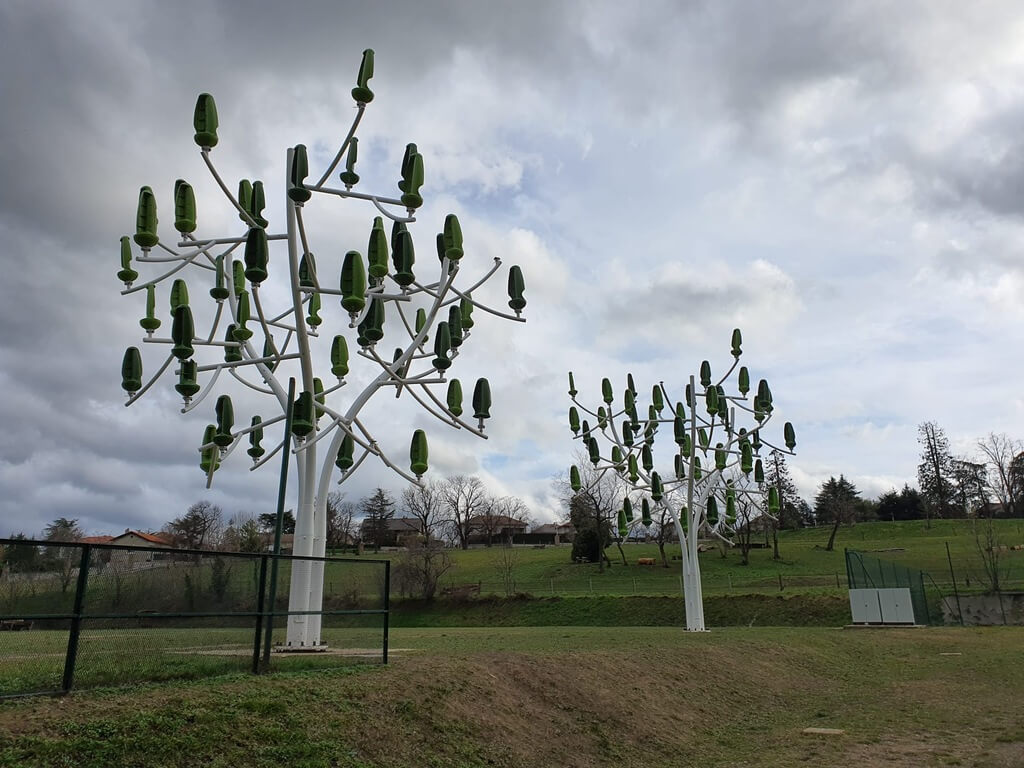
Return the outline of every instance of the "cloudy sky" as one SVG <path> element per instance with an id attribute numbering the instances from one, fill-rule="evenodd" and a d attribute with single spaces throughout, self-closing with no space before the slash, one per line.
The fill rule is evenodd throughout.
<path id="1" fill-rule="evenodd" d="M 196 94 L 215 94 L 222 124 L 213 160 L 232 187 L 241 177 L 265 180 L 272 231 L 282 231 L 285 149 L 305 142 L 315 178 L 325 168 L 354 116 L 351 90 L 363 48 L 376 50 L 375 94 L 359 131 L 361 190 L 393 195 L 405 142 L 416 141 L 426 162 L 425 204 L 412 228 L 426 270 L 445 213 L 458 212 L 466 237 L 465 278 L 482 273 L 496 256 L 524 268 L 529 302 L 525 326 L 482 316 L 453 372 L 467 382 L 488 374 L 495 397 L 487 442 L 448 429 L 385 393 L 372 402 L 363 422 L 403 466 L 413 428 L 429 429 L 433 475 L 479 473 L 495 493 L 522 496 L 538 521 L 560 514 L 550 481 L 570 463 L 574 447 L 565 423 L 567 370 L 596 406 L 603 375 L 621 388 L 629 371 L 642 392 L 661 379 L 675 392 L 706 357 L 717 370 L 728 364 L 730 330 L 744 331 L 744 363 L 771 382 L 778 415 L 796 425 L 799 447 L 792 469 L 806 497 L 827 477 L 844 473 L 869 497 L 916 478 L 918 423 L 936 420 L 963 454 L 990 430 L 1024 437 L 1024 11 L 1019 2 L 472 2 L 68 2 L 9 0 L 0 6 L 0 234 L 3 274 L 0 284 L 0 534 L 37 531 L 57 516 L 77 518 L 90 533 L 157 527 L 203 498 L 231 513 L 273 510 L 277 464 L 252 473 L 241 450 L 228 459 L 208 492 L 195 453 L 214 400 L 183 416 L 170 374 L 128 410 L 118 376 L 124 348 L 141 340 L 142 296 L 120 296 L 117 239 L 133 231 L 138 187 L 148 183 L 158 194 L 163 239 L 173 241 L 173 180 L 193 182 L 200 208 L 199 237 L 245 233 L 211 181 L 191 137 Z M 317 196 L 307 210 L 320 273 L 336 275 L 344 251 L 364 248 L 374 210 L 364 204 Z M 342 488 L 356 500 L 378 485 L 399 492 L 405 483 L 370 461 Z M 272 416 L 273 404 L 237 393 L 236 421 Z M 333 300 L 325 299 L 325 343 L 345 320 Z M 353 371 L 351 384 L 328 401 L 341 411 L 367 375 Z M 478 298 L 504 301 L 504 270 Z M 192 286 L 193 304 L 206 306 L 204 272 Z M 163 362 L 160 351 L 145 345 L 147 373 Z M 157 307 L 169 329 L 164 286 Z M 270 281 L 284 254 L 273 251 Z"/>

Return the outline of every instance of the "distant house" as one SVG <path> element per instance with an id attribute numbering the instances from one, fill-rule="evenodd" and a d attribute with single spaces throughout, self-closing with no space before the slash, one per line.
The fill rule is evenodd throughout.
<path id="1" fill-rule="evenodd" d="M 524 533 L 529 525 L 525 522 L 511 517 L 501 515 L 478 515 L 468 519 L 466 524 L 468 533 L 467 542 L 473 544 L 512 543 L 516 536 Z"/>
<path id="2" fill-rule="evenodd" d="M 149 533 L 130 529 L 126 529 L 124 533 L 109 539 L 108 543 L 119 545 L 125 545 L 155 548 L 166 548 L 173 547 L 174 543 L 172 539 L 169 535 Z"/>
<path id="3" fill-rule="evenodd" d="M 1001 502 L 988 501 L 975 509 L 972 513 L 973 517 L 982 519 L 1011 517 L 1007 513 L 1005 507 Z"/>
<path id="4" fill-rule="evenodd" d="M 280 552 L 283 554 L 291 554 L 294 546 L 294 534 L 282 533 L 280 544 L 281 547 Z M 269 552 L 273 552 L 275 533 L 260 533 L 260 542 L 263 548 Z"/>
<path id="5" fill-rule="evenodd" d="M 80 538 L 78 543 L 99 544 L 104 544 L 111 543 L 114 537 L 109 535 L 100 535 L 98 536 L 89 536 Z"/>
<path id="6" fill-rule="evenodd" d="M 387 518 L 386 523 L 386 530 L 382 532 L 380 545 L 389 547 L 404 546 L 407 541 L 421 536 L 421 526 L 418 518 Z M 378 542 L 373 541 L 373 531 L 374 519 L 366 518 L 360 523 L 360 537 L 365 545 L 374 545 Z"/>
<path id="7" fill-rule="evenodd" d="M 534 527 L 527 536 L 535 540 L 528 543 L 556 544 L 571 543 L 575 536 L 575 527 L 570 523 L 559 523 L 555 522 Z"/>
<path id="8" fill-rule="evenodd" d="M 130 529 L 126 529 L 124 533 L 110 538 L 105 542 L 96 542 L 150 549 L 159 549 L 174 548 L 174 542 L 170 535 L 162 534 L 157 534 Z M 148 552 L 137 550 L 111 550 L 110 558 L 122 563 L 127 563 L 133 565 L 167 559 L 170 555 L 160 552 Z"/>

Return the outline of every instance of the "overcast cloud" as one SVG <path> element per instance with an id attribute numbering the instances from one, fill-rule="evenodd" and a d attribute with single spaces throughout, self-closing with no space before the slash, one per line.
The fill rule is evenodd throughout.
<path id="1" fill-rule="evenodd" d="M 68 2 L 13 0 L 0 6 L 0 226 L 4 275 L 0 287 L 0 533 L 36 533 L 57 516 L 77 518 L 89 533 L 158 528 L 200 498 L 220 504 L 228 514 L 269 512 L 276 497 L 276 466 L 250 473 L 243 453 L 230 457 L 207 492 L 195 451 L 214 400 L 184 416 L 170 376 L 128 410 L 118 381 L 122 350 L 141 339 L 142 296 L 119 296 L 117 239 L 132 230 L 139 186 L 156 190 L 164 239 L 171 239 L 173 180 L 184 177 L 196 186 L 201 233 L 243 232 L 208 177 L 192 139 L 191 114 L 198 92 L 215 94 L 222 128 L 214 159 L 225 179 L 263 178 L 272 229 L 282 221 L 285 149 L 305 142 L 318 176 L 353 118 L 351 90 L 363 48 L 376 50 L 375 94 L 360 128 L 360 188 L 392 195 L 405 142 L 417 141 L 426 166 L 425 204 L 412 228 L 420 254 L 428 254 L 446 212 L 458 212 L 466 238 L 466 272 L 479 275 L 495 256 L 524 268 L 529 302 L 525 326 L 481 316 L 453 372 L 465 382 L 489 375 L 495 397 L 487 442 L 454 432 L 385 392 L 362 419 L 402 465 L 413 428 L 429 429 L 433 476 L 479 472 L 495 493 L 521 495 L 539 521 L 562 514 L 550 481 L 571 462 L 574 447 L 565 424 L 567 370 L 596 402 L 602 375 L 621 386 L 630 371 L 643 392 L 659 380 L 677 392 L 704 358 L 725 367 L 732 327 L 744 329 L 744 363 L 771 382 L 778 413 L 797 427 L 799 455 L 790 464 L 806 498 L 830 475 L 846 474 L 868 497 L 916 479 L 918 423 L 938 421 L 961 453 L 990 430 L 1024 438 L 1024 257 L 1024 13 L 1019 2 L 461 2 Z M 309 229 L 322 270 L 350 248 L 364 249 L 373 209 L 317 199 L 309 207 Z M 398 493 L 404 482 L 370 461 L 343 488 L 355 500 L 379 485 Z M 234 389 L 239 422 L 268 404 Z M 368 376 L 353 369 L 352 382 L 329 402 L 339 409 Z M 503 274 L 483 297 L 504 306 Z M 343 320 L 333 302 L 324 301 L 328 322 Z M 163 362 L 147 347 L 146 371 Z"/>

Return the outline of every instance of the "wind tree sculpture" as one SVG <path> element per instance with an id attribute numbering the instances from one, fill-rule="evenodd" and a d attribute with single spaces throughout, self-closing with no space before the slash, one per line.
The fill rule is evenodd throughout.
<path id="1" fill-rule="evenodd" d="M 573 376 L 569 372 L 569 425 L 575 439 L 582 441 L 594 468 L 591 483 L 600 482 L 609 472 L 624 490 L 622 507 L 617 514 L 617 535 L 624 540 L 635 525 L 651 526 L 653 511 L 665 511 L 673 523 L 681 545 L 683 588 L 687 631 L 706 630 L 697 542 L 702 533 L 728 543 L 737 529 L 737 508 L 747 513 L 752 505 L 773 520 L 779 513 L 778 489 L 765 486 L 760 452 L 764 445 L 792 455 L 796 443 L 792 423 L 784 423 L 785 450 L 762 439 L 762 433 L 773 416 L 772 394 L 766 381 L 762 379 L 750 399 L 750 376 L 746 366 L 739 366 L 742 341 L 740 329 L 735 329 L 731 339 L 732 366 L 715 382 L 709 361 L 702 361 L 698 378 L 690 376 L 683 399 L 672 409 L 669 394 L 663 382 L 653 386 L 646 419 L 641 419 L 633 377 L 629 373 L 621 407 L 616 409 L 613 386 L 607 377 L 601 383 L 603 405 L 591 410 L 579 402 Z M 662 425 L 671 425 L 674 452 L 672 472 L 660 472 L 654 468 L 654 444 Z M 570 484 L 574 493 L 584 491 L 578 466 L 570 466 Z M 736 394 L 727 393 L 725 385 L 735 371 Z M 751 424 L 743 428 L 738 425 L 737 411 Z"/>
<path id="2" fill-rule="evenodd" d="M 207 426 L 198 451 L 208 488 L 220 464 L 245 440 L 252 471 L 264 465 L 286 445 L 295 454 L 298 492 L 294 555 L 320 557 L 325 554 L 327 497 L 335 468 L 341 471 L 339 483 L 349 479 L 367 457 L 374 456 L 409 482 L 418 482 L 428 468 L 427 440 L 423 429 L 412 432 L 408 473 L 386 454 L 360 417 L 361 410 L 381 389 L 408 396 L 440 421 L 483 438 L 492 400 L 487 378 L 477 379 L 472 396 L 472 421 L 464 411 L 462 384 L 445 376 L 475 327 L 475 309 L 523 323 L 524 283 L 520 267 L 512 266 L 508 274 L 509 314 L 481 304 L 471 295 L 499 271 L 499 258 L 464 290 L 455 285 L 464 258 L 462 234 L 457 216 L 449 213 L 436 240 L 439 276 L 430 283 L 415 274 L 428 265 L 416 263 L 412 235 L 408 228 L 423 202 L 424 162 L 414 143 L 405 148 L 397 197 L 356 192 L 357 128 L 374 94 L 367 84 L 373 74 L 373 50 L 365 50 L 353 93 L 356 115 L 335 157 L 317 181 L 309 184 L 307 149 L 300 144 L 287 151 L 285 227 L 272 228 L 264 216 L 265 194 L 262 181 L 242 179 L 233 195 L 215 168 L 210 153 L 218 143 L 218 113 L 212 95 L 200 94 L 194 112 L 195 139 L 206 167 L 243 224 L 240 233 L 212 237 L 198 236 L 194 188 L 181 179 L 174 185 L 175 242 L 167 245 L 158 235 L 156 199 L 150 187 L 140 189 L 135 237 L 122 237 L 120 279 L 125 285 L 122 295 L 145 295 L 144 344 L 171 348 L 148 381 L 143 380 L 140 348 L 131 346 L 124 355 L 121 381 L 131 406 L 173 365 L 184 414 L 203 404 L 221 379 L 229 378 L 276 401 L 277 416 L 253 415 L 248 425 L 237 427 L 231 397 L 222 393 L 214 403 L 215 422 Z M 328 199 L 365 201 L 376 208 L 365 253 L 349 249 L 340 260 L 340 277 L 332 288 L 328 280 L 339 271 L 315 260 L 302 215 L 315 193 Z M 323 562 L 295 560 L 292 566 L 286 644 L 293 648 L 323 647 L 319 615 L 323 594 Z M 287 262 L 276 271 L 291 301 L 272 311 L 260 296 L 273 270 L 269 252 L 280 242 L 287 247 Z M 185 270 L 204 279 L 213 303 L 209 330 L 198 335 L 189 295 L 196 296 L 183 277 Z M 344 386 L 355 356 L 377 375 L 342 405 L 332 403 Z M 158 287 L 169 282 L 170 338 L 155 335 L 162 323 L 156 312 Z M 135 263 L 170 265 L 162 275 L 138 284 L 131 239 L 142 250 Z M 294 401 L 291 434 L 283 434 L 289 399 L 287 369 L 296 374 L 298 394 Z M 338 297 L 343 313 L 338 323 L 325 322 L 324 297 Z M 279 424 L 281 438 L 269 451 L 262 446 L 266 429 Z M 344 158 L 340 189 L 327 182 Z M 335 331 L 328 350 L 317 343 L 327 327 Z M 394 350 L 390 355 L 379 349 L 387 327 Z M 333 384 L 315 373 L 315 364 L 328 365 Z M 197 350 L 223 358 L 199 364 Z M 392 221 L 390 236 L 385 231 L 384 219 Z"/>

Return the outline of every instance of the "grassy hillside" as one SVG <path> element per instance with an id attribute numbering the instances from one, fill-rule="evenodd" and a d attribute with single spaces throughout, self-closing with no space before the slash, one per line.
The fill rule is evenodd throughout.
<path id="1" fill-rule="evenodd" d="M 927 527 L 923 521 L 861 524 L 840 529 L 833 552 L 825 551 L 830 529 L 814 528 L 780 533 L 780 561 L 773 561 L 771 549 L 752 549 L 748 566 L 741 565 L 739 551 L 730 549 L 723 557 L 717 550 L 700 554 L 705 594 L 779 590 L 780 576 L 785 591 L 838 591 L 847 588 L 843 548 L 858 549 L 878 557 L 928 572 L 938 585 L 949 585 L 950 579 L 945 544 L 949 543 L 959 586 L 980 587 L 982 566 L 970 520 L 938 520 Z M 628 565 L 622 566 L 615 545 L 606 550 L 614 565 L 602 573 L 596 565 L 571 563 L 569 546 L 536 548 L 515 547 L 512 564 L 516 590 L 536 595 L 578 595 L 679 594 L 679 563 L 670 561 L 671 568 L 636 566 L 637 558 L 658 557 L 656 545 L 627 543 L 623 545 Z M 452 551 L 454 566 L 447 576 L 447 584 L 481 583 L 483 592 L 501 594 L 505 591 L 502 575 L 505 563 L 499 548 Z M 1000 520 L 994 522 L 1001 541 L 1007 545 L 1024 544 L 1024 520 Z M 1009 573 L 1008 586 L 1024 587 L 1024 551 L 1007 551 L 1003 558 Z M 372 557 L 398 558 L 399 554 L 383 552 Z M 678 552 L 678 545 L 667 548 L 667 553 Z"/>
<path id="2" fill-rule="evenodd" d="M 980 591 L 984 588 L 981 563 L 971 521 L 935 521 L 929 529 L 923 522 L 861 524 L 841 529 L 833 552 L 825 551 L 829 530 L 822 528 L 783 532 L 780 536 L 781 560 L 773 561 L 771 549 L 752 549 L 750 565 L 742 566 L 738 552 L 713 550 L 700 554 L 705 597 L 751 594 L 845 597 L 846 577 L 843 547 L 858 549 L 879 558 L 925 570 L 944 592 L 952 592 L 945 546 L 948 541 L 961 591 Z M 541 597 L 677 595 L 681 592 L 679 562 L 670 560 L 669 567 L 636 565 L 638 558 L 658 557 L 655 544 L 623 544 L 627 565 L 622 565 L 614 545 L 607 550 L 613 565 L 600 572 L 596 564 L 572 564 L 570 546 L 551 547 L 479 548 L 466 551 L 452 550 L 453 568 L 444 576 L 443 585 L 480 584 L 482 595 L 509 596 L 503 576 L 507 565 L 511 568 L 511 592 Z M 223 557 L 227 579 L 219 595 L 214 588 L 214 570 L 211 563 L 174 562 L 161 567 L 118 575 L 112 568 L 90 574 L 86 611 L 128 613 L 139 611 L 253 611 L 255 606 L 259 564 Z M 382 602 L 383 570 L 367 560 L 401 558 L 402 552 L 365 553 L 357 564 L 331 563 L 325 573 L 326 604 L 329 608 L 376 607 Z M 62 593 L 53 575 L 49 580 L 10 582 L 0 592 L 0 612 L 59 613 L 70 611 L 73 589 Z M 1003 552 L 1005 588 L 1024 588 L 1024 550 Z M 995 521 L 1000 540 L 1007 545 L 1024 544 L 1024 520 Z M 281 568 L 278 606 L 286 608 L 290 568 Z"/>
<path id="3" fill-rule="evenodd" d="M 901 767 L 960 765 L 1006 768 L 1024 763 L 1024 667 L 1013 662 L 1024 641 L 1024 630 L 1018 628 L 902 630 L 733 629 L 696 635 L 656 628 L 397 629 L 393 635 L 394 661 L 390 666 L 282 674 L 263 678 L 236 676 L 186 683 L 148 685 L 126 690 L 81 693 L 64 700 L 37 699 L 0 704 L 0 766 L 42 766 L 190 768 L 194 766 L 389 767 L 649 766 L 653 768 L 756 765 L 760 767 L 878 765 Z M 840 735 L 807 735 L 805 727 L 841 729 Z"/>
<path id="4" fill-rule="evenodd" d="M 79 640 L 75 682 L 76 689 L 107 685 L 195 678 L 248 670 L 252 662 L 253 625 L 226 626 L 218 619 L 190 619 L 185 627 L 172 622 L 126 620 L 86 623 Z M 682 597 L 657 596 L 615 597 L 589 597 L 514 599 L 486 597 L 460 602 L 394 601 L 390 628 L 487 627 L 681 627 L 685 621 Z M 707 597 L 704 610 L 710 626 L 841 626 L 850 620 L 848 602 L 839 596 L 790 595 L 721 595 Z M 0 632 L 0 695 L 57 690 L 61 686 L 68 632 L 36 629 L 30 632 Z M 346 657 L 324 654 L 272 656 L 273 669 L 337 666 L 356 659 L 380 660 L 384 626 L 379 616 L 328 617 L 321 638 L 337 651 L 345 650 Z M 284 630 L 279 621 L 272 640 L 284 642 Z"/>
<path id="5" fill-rule="evenodd" d="M 590 597 L 543 597 L 531 599 L 488 597 L 459 602 L 441 601 L 425 604 L 418 601 L 395 601 L 391 618 L 392 627 L 413 627 L 578 626 L 685 626 L 684 602 L 681 596 L 597 596 Z M 742 626 L 823 626 L 838 627 L 850 622 L 849 599 L 838 595 L 782 594 L 709 595 L 704 602 L 706 620 L 711 627 Z"/>

